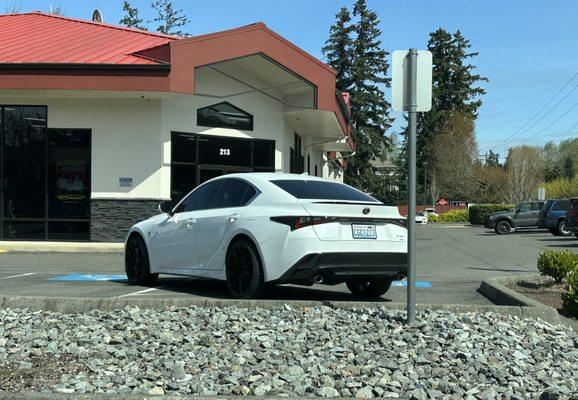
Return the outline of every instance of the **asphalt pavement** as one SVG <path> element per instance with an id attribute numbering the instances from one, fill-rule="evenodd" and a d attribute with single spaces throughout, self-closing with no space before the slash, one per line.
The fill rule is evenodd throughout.
<path id="1" fill-rule="evenodd" d="M 487 299 L 476 291 L 483 279 L 498 276 L 535 273 L 538 253 L 544 249 L 568 249 L 578 252 L 578 240 L 574 237 L 555 237 L 544 231 L 531 231 L 499 236 L 483 228 L 464 225 L 429 225 L 417 227 L 417 281 L 416 298 L 418 303 L 451 304 L 492 304 Z M 2 252 L 2 246 L 0 241 L 0 295 L 100 298 L 131 297 L 136 298 L 181 298 L 185 296 L 193 296 L 215 298 L 229 298 L 224 283 L 182 277 L 161 276 L 154 287 L 131 286 L 126 283 L 123 270 L 123 258 L 121 253 L 76 253 Z M 286 285 L 269 289 L 264 297 L 272 299 L 309 300 L 353 300 L 345 285 L 301 287 Z M 404 282 L 394 282 L 393 288 L 381 298 L 383 302 L 405 303 L 406 290 Z"/>

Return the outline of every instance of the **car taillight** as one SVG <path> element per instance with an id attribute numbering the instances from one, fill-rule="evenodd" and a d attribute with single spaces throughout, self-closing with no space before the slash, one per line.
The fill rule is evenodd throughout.
<path id="1" fill-rule="evenodd" d="M 336 219 L 335 218 L 319 216 L 282 216 L 278 217 L 271 217 L 270 220 L 276 222 L 284 224 L 289 226 L 292 230 L 296 230 L 304 227 L 322 224 L 332 222 Z"/>

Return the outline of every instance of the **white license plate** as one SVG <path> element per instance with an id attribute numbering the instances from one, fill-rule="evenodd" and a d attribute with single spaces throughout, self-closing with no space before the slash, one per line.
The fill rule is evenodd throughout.
<path id="1" fill-rule="evenodd" d="M 352 224 L 352 234 L 354 239 L 377 239 L 376 229 L 375 225 L 365 224 Z"/>

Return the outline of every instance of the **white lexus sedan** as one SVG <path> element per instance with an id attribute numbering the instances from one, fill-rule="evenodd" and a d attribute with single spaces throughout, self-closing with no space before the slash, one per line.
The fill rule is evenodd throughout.
<path id="1" fill-rule="evenodd" d="M 169 203 L 160 203 L 161 214 L 136 224 L 130 229 L 125 245 L 125 267 L 129 282 L 133 284 L 153 284 L 160 273 L 225 280 L 231 295 L 237 298 L 255 298 L 267 284 L 333 285 L 345 282 L 355 296 L 365 298 L 380 296 L 388 290 L 393 280 L 402 279 L 407 274 L 407 232 L 404 219 L 395 207 L 386 206 L 372 197 L 347 185 L 304 175 L 272 173 L 244 173 L 226 175 L 208 181 L 194 189 L 173 208 Z"/>

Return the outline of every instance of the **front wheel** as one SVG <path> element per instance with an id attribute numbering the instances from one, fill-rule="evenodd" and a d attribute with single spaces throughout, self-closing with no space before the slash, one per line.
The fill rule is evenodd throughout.
<path id="1" fill-rule="evenodd" d="M 250 299 L 258 297 L 264 286 L 264 278 L 258 254 L 253 244 L 248 239 L 240 239 L 233 243 L 228 251 L 226 259 L 226 280 L 229 291 L 233 297 L 241 299 Z"/>
<path id="2" fill-rule="evenodd" d="M 351 293 L 355 296 L 359 298 L 373 298 L 378 297 L 384 294 L 388 291 L 391 286 L 392 280 L 388 278 L 383 279 L 367 280 L 352 279 L 347 281 L 346 284 Z"/>
<path id="3" fill-rule="evenodd" d="M 511 224 L 507 221 L 501 221 L 496 224 L 495 231 L 498 234 L 507 234 L 511 233 L 512 229 L 512 228 Z"/>
<path id="4" fill-rule="evenodd" d="M 144 285 L 150 285 L 155 283 L 158 277 L 158 273 L 154 274 L 150 273 L 150 266 L 147 248 L 141 236 L 137 235 L 133 235 L 128 239 L 125 254 L 125 270 L 129 284 Z"/>
<path id="5" fill-rule="evenodd" d="M 557 232 L 559 236 L 569 236 L 573 233 L 566 227 L 565 221 L 560 221 L 557 226 Z"/>

